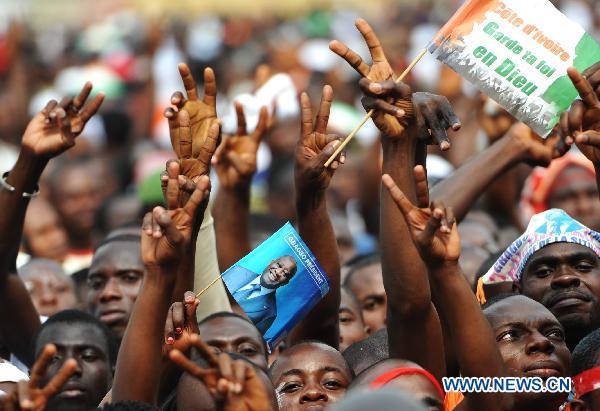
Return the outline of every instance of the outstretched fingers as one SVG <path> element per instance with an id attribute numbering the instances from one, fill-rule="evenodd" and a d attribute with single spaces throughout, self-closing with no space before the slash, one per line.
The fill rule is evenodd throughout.
<path id="1" fill-rule="evenodd" d="M 325 85 L 322 92 L 322 96 L 317 117 L 316 118 L 315 132 L 324 134 L 326 133 L 333 97 L 333 91 L 330 85 Z"/>
<path id="2" fill-rule="evenodd" d="M 71 358 L 66 361 L 65 362 L 59 371 L 47 384 L 41 391 L 46 398 L 50 398 L 58 393 L 62 387 L 76 370 L 78 366 L 75 359 Z"/>
<path id="3" fill-rule="evenodd" d="M 217 87 L 215 74 L 211 67 L 207 67 L 204 71 L 204 94 L 205 94 L 203 99 L 204 103 L 210 106 L 216 110 L 216 105 Z"/>
<path id="4" fill-rule="evenodd" d="M 237 122 L 237 136 L 245 136 L 247 133 L 247 128 L 245 115 L 243 106 L 240 102 L 236 101 L 234 104 L 235 112 L 236 110 Z"/>
<path id="5" fill-rule="evenodd" d="M 600 102 L 591 85 L 579 72 L 576 68 L 570 67 L 567 72 L 573 84 L 579 93 L 580 96 L 584 102 L 588 107 L 592 107 L 600 105 Z"/>
<path id="6" fill-rule="evenodd" d="M 313 119 L 312 108 L 310 100 L 307 93 L 303 92 L 300 97 L 301 109 L 301 132 L 303 139 L 307 139 L 314 130 L 313 125 Z"/>
<path id="7" fill-rule="evenodd" d="M 188 66 L 184 63 L 181 63 L 177 66 L 184 85 L 187 95 L 188 99 L 193 101 L 198 99 L 195 79 L 194 79 Z"/>
<path id="8" fill-rule="evenodd" d="M 368 74 L 370 69 L 369 65 L 365 63 L 359 55 L 343 43 L 337 40 L 332 40 L 329 45 L 330 50 L 348 62 L 348 64 L 356 70 L 362 77 L 366 77 Z"/>
<path id="9" fill-rule="evenodd" d="M 407 216 L 415 207 L 395 183 L 391 176 L 385 173 L 382 177 L 382 182 L 388 190 L 392 198 L 406 218 Z"/>
<path id="10" fill-rule="evenodd" d="M 421 165 L 417 165 L 414 169 L 414 175 L 416 191 L 417 207 L 421 208 L 425 208 L 429 206 L 430 202 L 429 197 L 429 193 L 427 177 L 426 169 Z"/>
<path id="11" fill-rule="evenodd" d="M 382 47 L 380 42 L 378 38 L 369 24 L 363 19 L 357 19 L 356 24 L 357 29 L 359 30 L 365 40 L 370 52 L 373 62 L 382 62 L 387 61 Z"/>

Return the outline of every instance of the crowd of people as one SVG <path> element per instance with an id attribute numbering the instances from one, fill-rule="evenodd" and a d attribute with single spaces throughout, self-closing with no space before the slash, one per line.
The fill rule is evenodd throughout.
<path id="1" fill-rule="evenodd" d="M 126 13 L 74 31 L 36 30 L 14 21 L 0 38 L 0 225 L 0 410 L 216 410 L 239 411 L 296 410 L 600 410 L 600 141 L 600 61 L 581 73 L 572 67 L 567 74 L 580 95 L 547 139 L 539 136 L 453 72 L 426 59 L 402 83 L 395 80 L 447 15 L 427 3 L 398 5 L 369 23 L 347 11 L 314 13 L 294 21 L 265 16 L 259 21 L 206 17 L 184 26 L 180 21 L 144 22 Z M 290 220 L 328 277 L 329 291 L 278 345 L 271 347 L 262 336 L 278 314 L 244 312 L 236 300 L 250 280 L 239 279 L 241 292 L 229 291 L 220 276 Z M 445 391 L 443 377 L 494 377 L 572 378 L 572 392 L 529 392 Z M 563 1 L 564 13 L 583 18 L 582 25 L 594 36 L 600 27 L 600 9 L 593 2 Z M 301 264 L 288 256 L 262 262 L 273 281 L 287 283 Z M 373 117 L 327 168 L 340 143 L 371 109 Z M 243 268 L 228 275 L 242 277 Z"/>

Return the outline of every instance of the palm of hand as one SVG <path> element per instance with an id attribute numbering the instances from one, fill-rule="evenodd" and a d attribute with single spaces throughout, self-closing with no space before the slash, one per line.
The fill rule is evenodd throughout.
<path id="1" fill-rule="evenodd" d="M 427 224 L 432 215 L 430 208 L 415 208 L 407 215 L 411 232 L 416 244 L 424 258 L 434 261 L 453 261 L 458 260 L 460 253 L 460 242 L 456 227 L 454 226 L 451 234 L 442 233 L 438 230 L 435 234 L 430 245 L 425 238 L 424 231 Z"/>
<path id="2" fill-rule="evenodd" d="M 231 136 L 226 139 L 224 151 L 234 153 L 237 159 L 235 164 L 224 155 L 222 159 L 215 165 L 215 169 L 222 185 L 229 187 L 235 186 L 243 180 L 249 180 L 256 171 L 256 155 L 258 148 L 258 143 L 248 136 Z"/>
<path id="3" fill-rule="evenodd" d="M 197 182 L 198 177 L 209 174 L 210 165 L 209 162 L 204 160 L 200 158 L 183 158 L 178 161 L 180 161 L 181 170 L 181 174 L 185 176 L 191 180 Z"/>
<path id="4" fill-rule="evenodd" d="M 48 124 L 45 123 L 45 116 L 40 113 L 29 124 L 24 134 L 22 142 L 23 146 L 28 148 L 36 155 L 54 156 L 63 152 L 74 145 L 73 135 L 64 135 L 55 121 Z"/>
<path id="5" fill-rule="evenodd" d="M 195 158 L 199 153 L 198 149 L 203 145 L 208 135 L 209 128 L 217 121 L 217 115 L 215 107 L 207 104 L 200 100 L 186 100 L 182 108 L 189 113 L 192 138 L 194 139 L 193 150 L 192 154 Z"/>
<path id="6" fill-rule="evenodd" d="M 329 137 L 325 134 L 316 132 L 312 132 L 304 144 L 299 145 L 297 156 L 297 163 L 306 177 L 305 181 L 310 181 L 313 185 L 323 189 L 328 187 L 334 172 L 330 167 L 319 167 L 315 168 L 306 164 L 311 164 L 314 160 L 329 142 Z"/>

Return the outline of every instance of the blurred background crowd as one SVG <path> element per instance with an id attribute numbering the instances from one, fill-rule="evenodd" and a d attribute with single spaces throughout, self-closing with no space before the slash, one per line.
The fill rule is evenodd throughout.
<path id="1" fill-rule="evenodd" d="M 366 58 L 369 53 L 353 23 L 358 16 L 366 18 L 379 36 L 397 74 L 402 71 L 462 3 L 456 0 L 389 0 L 353 1 L 269 0 L 185 1 L 145 0 L 84 1 L 60 0 L 0 0 L 0 170 L 10 170 L 16 159 L 19 141 L 29 120 L 50 99 L 78 92 L 86 79 L 107 96 L 99 114 L 90 121 L 75 148 L 50 165 L 42 179 L 42 196 L 32 202 L 26 219 L 21 264 L 30 256 L 55 260 L 59 265 L 44 264 L 45 270 L 73 274 L 79 293 L 85 285 L 85 274 L 95 245 L 113 228 L 136 220 L 163 199 L 157 177 L 172 154 L 167 123 L 163 116 L 173 90 L 183 90 L 176 63 L 187 61 L 201 89 L 202 70 L 208 65 L 215 70 L 218 87 L 218 111 L 226 132 L 235 132 L 234 100 L 243 102 L 251 129 L 256 122 L 260 90 L 267 88 L 271 96 L 269 129 L 260 148 L 258 170 L 253 182 L 251 208 L 251 235 L 255 246 L 287 221 L 294 220 L 293 155 L 299 131 L 297 94 L 305 90 L 317 101 L 323 84 L 330 84 L 335 92 L 329 130 L 345 136 L 364 117 L 356 73 L 327 47 L 330 39 L 339 39 Z M 511 170 L 492 186 L 460 227 L 463 250 L 460 263 L 472 282 L 485 260 L 490 261 L 520 233 L 532 214 L 551 206 L 562 208 L 573 217 L 596 230 L 600 229 L 600 205 L 592 167 L 572 152 L 542 172 L 523 165 Z M 427 55 L 406 78 L 414 91 L 428 91 L 448 97 L 464 127 L 451 135 L 453 148 L 444 154 L 432 146 L 427 166 L 431 185 L 445 178 L 470 158 L 506 133 L 514 119 L 455 74 Z M 348 149 L 348 162 L 337 173 L 327 194 L 343 261 L 378 251 L 378 235 L 380 158 L 377 128 L 369 122 Z M 600 3 L 594 0 L 564 0 L 552 2 L 600 41 Z M 54 296 L 70 285 L 54 284 Z M 575 185 L 567 174 L 575 172 L 581 177 Z M 46 312 L 39 306 L 40 314 L 51 315 L 57 307 Z M 218 189 L 218 178 L 214 178 L 213 192 Z"/>

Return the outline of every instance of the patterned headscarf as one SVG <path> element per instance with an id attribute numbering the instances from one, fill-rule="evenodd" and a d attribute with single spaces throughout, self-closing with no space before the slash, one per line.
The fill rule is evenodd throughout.
<path id="1" fill-rule="evenodd" d="M 592 230 L 573 219 L 562 210 L 558 209 L 552 209 L 533 216 L 525 232 L 516 240 L 507 249 L 484 276 L 479 279 L 477 290 L 477 296 L 481 304 L 485 303 L 483 284 L 492 284 L 510 281 L 515 282 L 519 281 L 523 270 L 530 257 L 545 246 L 555 243 L 573 243 L 582 245 L 592 250 L 600 257 L 600 233 Z"/>

